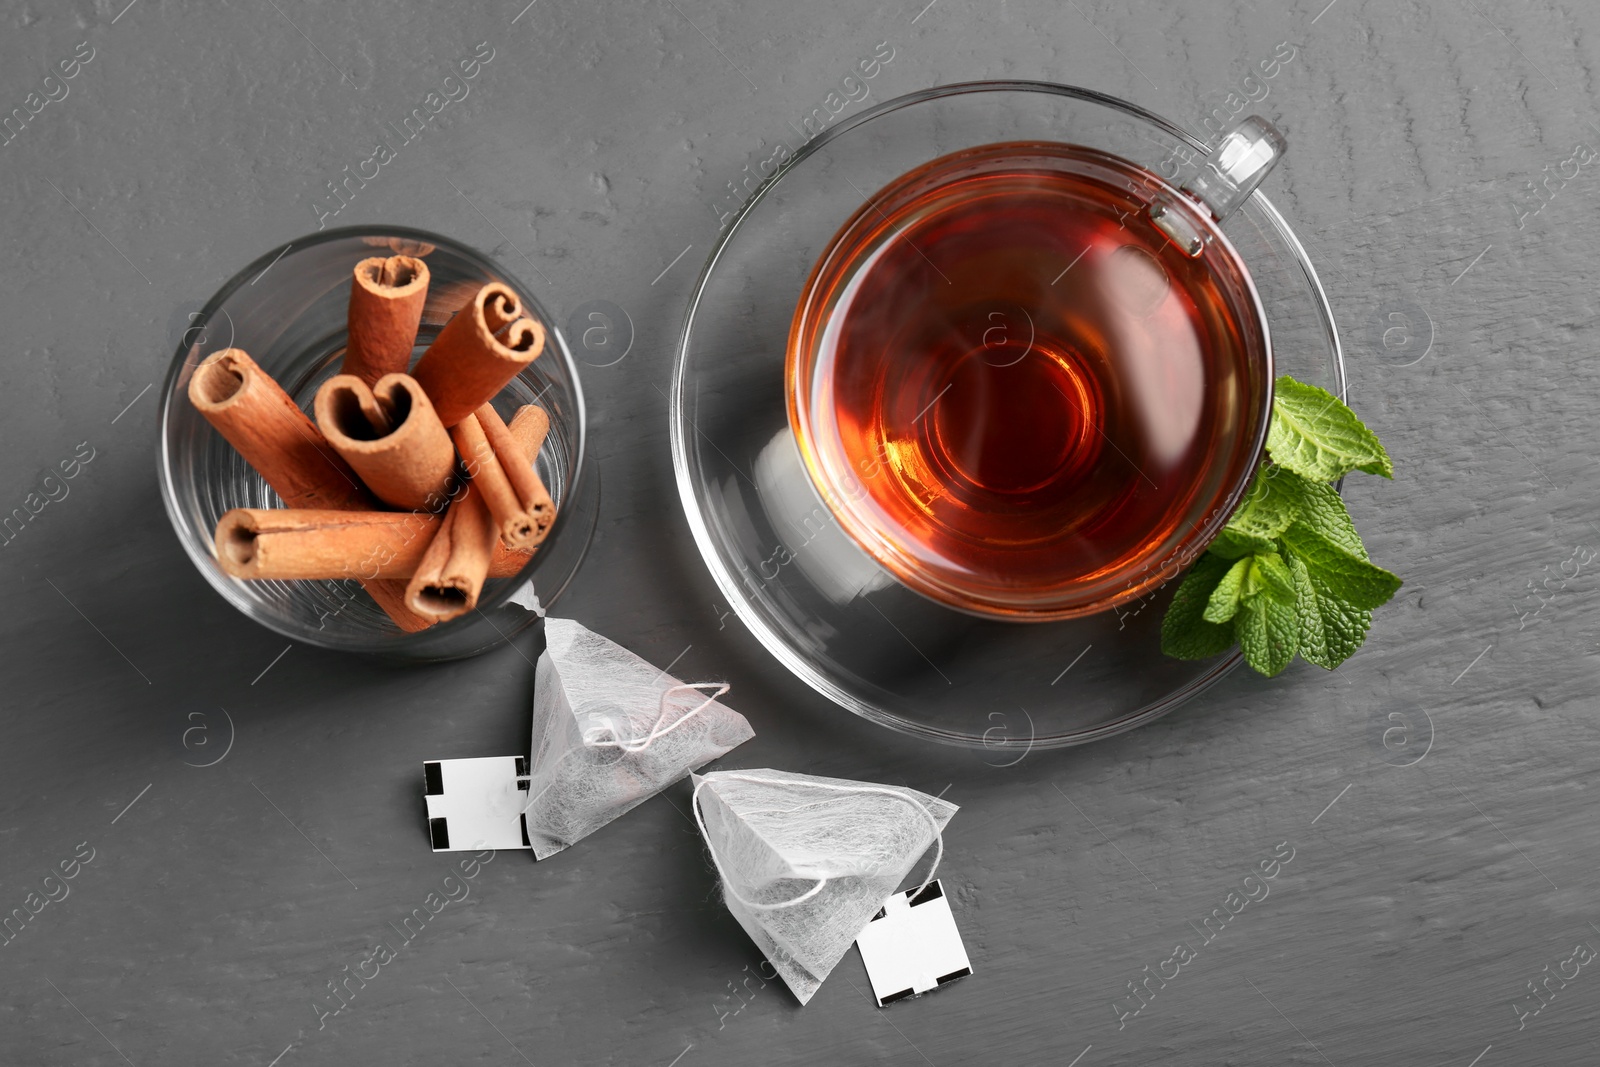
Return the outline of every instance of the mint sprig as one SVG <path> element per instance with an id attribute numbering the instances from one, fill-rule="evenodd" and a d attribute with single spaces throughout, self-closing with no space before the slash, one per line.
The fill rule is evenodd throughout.
<path id="1" fill-rule="evenodd" d="M 1268 677 L 1282 672 L 1296 656 L 1331 671 L 1363 644 L 1373 610 L 1391 599 L 1402 583 L 1398 577 L 1372 563 L 1339 494 L 1330 483 L 1356 470 L 1393 478 L 1392 462 L 1378 439 L 1345 404 L 1324 390 L 1283 375 L 1277 381 L 1267 445 L 1269 455 L 1228 524 L 1185 576 L 1162 622 L 1163 653 L 1181 659 L 1206 659 L 1239 644 L 1249 666 Z"/>

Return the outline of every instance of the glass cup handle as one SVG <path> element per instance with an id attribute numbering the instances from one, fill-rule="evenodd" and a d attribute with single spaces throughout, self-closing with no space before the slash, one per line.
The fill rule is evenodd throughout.
<path id="1" fill-rule="evenodd" d="M 1287 141 L 1277 128 L 1260 116 L 1253 115 L 1244 119 L 1224 134 L 1211 154 L 1201 162 L 1199 172 L 1182 186 L 1182 190 L 1205 207 L 1217 223 L 1224 221 L 1246 201 L 1287 150 Z M 1203 248 L 1200 236 L 1175 213 L 1165 210 L 1159 203 L 1151 206 L 1151 220 L 1191 255 L 1198 255 Z"/>
<path id="2" fill-rule="evenodd" d="M 1202 164 L 1200 172 L 1184 185 L 1184 190 L 1207 207 L 1216 221 L 1223 221 L 1241 206 L 1287 151 L 1287 142 L 1279 130 L 1264 118 L 1252 114 L 1223 135 L 1213 152 Z"/>

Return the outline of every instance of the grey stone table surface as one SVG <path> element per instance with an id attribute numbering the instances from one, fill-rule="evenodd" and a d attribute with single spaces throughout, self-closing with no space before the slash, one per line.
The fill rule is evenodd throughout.
<path id="1" fill-rule="evenodd" d="M 5 743 L 0 746 L 0 913 L 27 917 L 0 947 L 0 1061 L 9 1064 L 937 1064 L 1571 1064 L 1595 1062 L 1600 977 L 1583 964 L 1600 940 L 1600 835 L 1585 805 L 1600 755 L 1596 304 L 1600 7 L 1576 0 L 1113 4 L 1105 0 L 782 4 L 696 0 L 440 4 L 275 0 L 8 0 L 0 17 L 3 366 L 0 511 L 39 510 L 0 546 Z M 895 51 L 860 107 L 928 85 L 995 76 L 1069 81 L 1129 98 L 1203 133 L 1207 116 L 1249 106 L 1281 124 L 1294 148 L 1269 188 L 1319 263 L 1346 341 L 1353 403 L 1391 448 L 1399 476 L 1352 483 L 1350 504 L 1375 556 L 1408 579 L 1362 651 L 1333 675 L 1299 664 L 1272 681 L 1241 672 L 1154 725 L 1085 748 L 1008 759 L 910 742 L 839 711 L 784 672 L 730 615 L 698 557 L 675 497 L 661 393 L 691 280 L 717 233 L 720 190 L 883 41 Z M 168 526 L 154 480 L 158 384 L 187 321 L 222 281 L 259 254 L 324 224 L 395 222 L 458 236 L 535 281 L 558 316 L 598 298 L 627 309 L 637 340 L 621 364 L 584 369 L 604 498 L 591 556 L 558 609 L 687 677 L 726 677 L 759 736 L 724 762 L 913 785 L 959 802 L 942 869 L 976 974 L 937 994 L 878 1010 L 853 952 L 806 1007 L 754 975 L 760 956 L 723 907 L 679 785 L 551 863 L 500 853 L 334 1016 L 317 1006 L 455 867 L 427 849 L 417 766 L 423 759 L 514 751 L 526 739 L 530 636 L 468 662 L 402 669 L 287 643 L 233 611 L 195 573 Z M 493 51 L 464 99 L 454 100 L 333 218 L 327 183 L 370 154 L 375 130 L 418 107 L 482 41 Z M 1200 927 L 1262 862 L 1290 854 L 1269 889 L 1207 940 Z M 65 460 L 77 477 L 43 482 Z"/>

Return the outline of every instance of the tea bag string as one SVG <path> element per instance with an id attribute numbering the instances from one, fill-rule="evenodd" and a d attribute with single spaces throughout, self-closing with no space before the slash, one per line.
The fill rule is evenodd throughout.
<path id="1" fill-rule="evenodd" d="M 721 771 L 719 778 L 783 787 L 790 786 L 827 790 L 850 794 L 876 794 L 888 796 L 909 804 L 927 818 L 933 833 L 935 855 L 924 882 L 912 896 L 919 895 L 931 883 L 942 860 L 943 848 L 942 833 L 936 819 L 927 807 L 906 792 L 885 787 L 862 785 L 845 786 L 819 782 L 800 782 L 790 779 L 777 779 Z M 697 784 L 690 799 L 697 823 L 727 893 L 742 904 L 754 910 L 769 911 L 795 906 L 816 897 L 831 881 L 826 877 L 820 878 L 816 884 L 799 896 L 786 901 L 766 904 L 749 900 L 738 893 L 723 867 L 707 831 L 698 801 L 699 792 L 710 782 L 711 778 L 703 778 Z"/>
<path id="2" fill-rule="evenodd" d="M 570 749 L 560 757 L 550 771 L 588 747 L 616 747 L 630 754 L 646 750 L 657 739 L 671 732 L 708 708 L 716 699 L 730 690 L 730 683 L 700 682 L 674 685 L 663 691 L 660 700 L 658 718 L 647 735 L 629 740 L 603 740 L 591 742 L 581 747 Z M 661 726 L 669 712 L 669 701 L 672 694 L 679 691 L 699 691 L 714 686 L 714 691 L 699 704 L 665 727 Z M 531 810 L 534 804 L 560 780 L 553 777 L 548 784 L 525 802 L 521 810 L 524 814 Z M 531 781 L 532 775 L 518 777 L 517 781 Z"/>
<path id="3" fill-rule="evenodd" d="M 662 693 L 658 718 L 646 736 L 629 740 L 599 740 L 591 743 L 593 747 L 617 747 L 626 752 L 632 753 L 645 750 L 658 738 L 671 732 L 708 707 L 731 688 L 728 683 L 700 682 L 696 683 L 682 683 L 668 688 Z M 697 692 L 708 687 L 715 687 L 715 691 L 705 698 L 701 703 L 666 726 L 662 726 L 669 712 L 669 701 L 672 694 L 679 691 Z"/>

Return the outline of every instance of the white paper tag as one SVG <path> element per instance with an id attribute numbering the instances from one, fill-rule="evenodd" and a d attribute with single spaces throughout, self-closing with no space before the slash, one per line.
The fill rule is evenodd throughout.
<path id="1" fill-rule="evenodd" d="M 940 881 L 935 879 L 919 894 L 912 890 L 892 895 L 856 939 L 878 1006 L 882 1007 L 897 1000 L 921 995 L 973 972 Z"/>
<path id="2" fill-rule="evenodd" d="M 477 851 L 485 849 L 530 849 L 523 813 L 528 798 L 528 761 L 525 755 L 429 761 L 425 763 L 425 796 L 433 851 Z"/>

